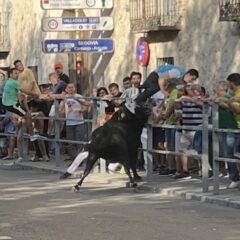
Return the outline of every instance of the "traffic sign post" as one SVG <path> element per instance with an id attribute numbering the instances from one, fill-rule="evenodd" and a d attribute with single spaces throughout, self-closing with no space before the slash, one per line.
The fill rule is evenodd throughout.
<path id="1" fill-rule="evenodd" d="M 43 31 L 48 32 L 55 31 L 53 32 L 64 31 L 108 31 L 113 30 L 113 21 L 112 17 L 91 17 L 71 18 L 62 18 L 55 17 L 51 18 L 43 18 L 42 23 L 42 27 Z"/>
<path id="2" fill-rule="evenodd" d="M 50 9 L 106 9 L 104 8 L 109 9 L 113 8 L 113 0 L 64 0 L 41 0 L 41 4 L 42 8 L 47 10 Z"/>
<path id="3" fill-rule="evenodd" d="M 114 51 L 114 44 L 112 39 L 77 39 L 79 40 L 73 39 L 50 39 L 48 40 L 44 40 L 43 43 L 43 52 L 48 53 L 70 53 L 85 52 L 89 52 L 110 53 Z"/>
<path id="4" fill-rule="evenodd" d="M 138 39 L 136 47 L 136 57 L 137 63 L 141 66 L 145 67 L 149 64 L 150 54 L 149 44 L 146 38 L 142 37 Z"/>

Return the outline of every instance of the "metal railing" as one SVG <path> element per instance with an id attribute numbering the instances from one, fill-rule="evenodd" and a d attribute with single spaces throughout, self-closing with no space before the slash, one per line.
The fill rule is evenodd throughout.
<path id="1" fill-rule="evenodd" d="M 220 184 L 219 181 L 219 164 L 221 161 L 224 162 L 229 162 L 240 163 L 240 159 L 234 158 L 226 158 L 220 157 L 220 149 L 219 134 L 226 133 L 231 133 L 239 135 L 240 134 L 240 130 L 236 129 L 220 129 L 219 126 L 219 113 L 218 108 L 220 107 L 216 104 L 213 104 L 212 118 L 213 126 L 212 132 L 213 150 L 213 190 L 214 194 L 219 194 L 219 188 Z"/>
<path id="2" fill-rule="evenodd" d="M 177 26 L 179 19 L 178 0 L 130 0 L 130 13 L 131 31 L 145 31 L 158 30 L 166 28 L 172 29 L 178 29 L 178 26 Z"/>
<path id="3" fill-rule="evenodd" d="M 8 12 L 0 12 L 0 51 L 9 51 L 10 43 L 9 25 L 9 19 L 10 13 Z"/>
<path id="4" fill-rule="evenodd" d="M 222 21 L 240 21 L 240 0 L 220 0 L 219 5 L 219 13 L 220 15 L 219 20 Z"/>
<path id="5" fill-rule="evenodd" d="M 184 126 L 174 125 L 160 124 L 156 124 L 148 123 L 147 126 L 147 149 L 142 149 L 147 152 L 147 179 L 151 179 L 153 173 L 152 170 L 153 168 L 152 153 L 167 154 L 169 154 L 177 156 L 182 156 L 183 155 L 189 157 L 194 157 L 194 159 L 199 159 L 199 156 L 195 156 L 196 155 L 180 153 L 174 151 L 156 150 L 153 149 L 152 140 L 153 131 L 153 127 L 160 127 L 164 129 L 178 129 L 196 131 L 202 131 L 202 152 L 201 156 L 202 164 L 202 184 L 203 192 L 208 192 L 209 188 L 208 173 L 209 169 L 208 148 L 209 144 L 208 143 L 209 139 L 208 136 L 209 128 L 208 130 L 209 122 L 209 105 L 207 101 L 203 101 L 203 106 L 202 110 L 203 116 L 203 121 L 202 125 L 198 126 Z"/>
<path id="6" fill-rule="evenodd" d="M 147 153 L 147 179 L 151 179 L 153 175 L 153 166 L 152 153 L 176 155 L 174 156 L 184 155 L 188 157 L 194 157 L 194 159 L 202 159 L 202 189 L 204 193 L 209 191 L 209 143 L 209 134 L 212 133 L 212 144 L 213 158 L 212 168 L 213 170 L 213 180 L 214 194 L 219 194 L 219 161 L 240 163 L 240 159 L 228 158 L 221 158 L 219 152 L 219 134 L 223 132 L 231 132 L 236 134 L 240 134 L 240 130 L 224 129 L 220 129 L 218 126 L 219 119 L 218 112 L 218 104 L 207 100 L 201 100 L 203 119 L 201 126 L 185 126 L 161 124 L 154 124 L 151 122 L 146 123 L 147 133 L 147 148 L 141 150 L 148 152 Z M 153 134 L 153 127 L 160 127 L 166 129 L 177 129 L 197 131 L 202 131 L 202 154 L 198 155 L 186 154 L 173 151 L 157 150 L 153 148 L 152 138 Z M 60 117 L 58 108 L 59 104 L 58 98 L 54 100 L 55 108 L 54 124 L 55 128 L 55 137 L 52 139 L 46 139 L 46 141 L 53 142 L 55 145 L 55 153 L 54 157 L 55 161 L 55 166 L 58 167 L 61 165 L 61 158 L 60 143 L 69 143 L 85 145 L 89 141 L 74 141 L 60 138 L 60 133 L 61 129 L 60 126 L 61 121 L 65 121 L 65 118 Z M 83 120 L 83 122 L 92 123 L 92 129 L 94 129 L 97 117 L 97 101 L 101 100 L 97 98 L 84 98 L 93 101 L 91 118 Z M 28 161 L 28 138 L 24 136 L 25 128 L 24 126 L 18 137 L 22 139 L 22 149 L 17 149 L 23 153 L 23 161 Z M 100 161 L 99 168 L 94 172 L 105 172 L 106 169 L 105 160 Z M 210 106 L 212 110 L 212 128 L 209 128 L 209 110 Z M 0 135 L 9 136 L 15 136 L 17 135 L 1 133 Z M 48 117 L 36 117 L 40 119 L 53 119 Z"/>

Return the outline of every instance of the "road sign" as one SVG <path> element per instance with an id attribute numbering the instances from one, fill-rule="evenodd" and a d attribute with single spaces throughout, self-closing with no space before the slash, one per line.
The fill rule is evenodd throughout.
<path id="1" fill-rule="evenodd" d="M 137 63 L 141 66 L 142 66 L 146 67 L 149 63 L 150 57 L 150 53 L 149 44 L 147 40 L 144 38 L 142 37 L 138 39 L 136 47 L 136 55 Z"/>
<path id="2" fill-rule="evenodd" d="M 85 8 L 94 9 L 102 9 L 106 8 L 109 9 L 113 8 L 113 0 L 41 0 L 41 5 L 43 9 L 87 9 Z"/>
<path id="3" fill-rule="evenodd" d="M 105 31 L 109 30 L 108 31 L 113 29 L 113 21 L 112 17 L 91 17 L 71 18 L 60 18 L 55 17 L 51 18 L 44 18 L 42 22 L 42 27 L 43 31 L 49 32 L 54 31 L 56 32 L 61 31 L 95 31 Z"/>
<path id="4" fill-rule="evenodd" d="M 114 48 L 113 40 L 111 39 L 60 39 L 49 39 L 43 41 L 43 52 L 48 53 L 66 53 L 87 52 L 95 52 L 106 53 L 113 52 Z"/>

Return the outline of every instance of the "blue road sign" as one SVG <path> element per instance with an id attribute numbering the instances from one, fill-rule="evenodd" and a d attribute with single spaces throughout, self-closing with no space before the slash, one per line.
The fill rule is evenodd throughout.
<path id="1" fill-rule="evenodd" d="M 79 40 L 73 39 L 49 39 L 43 41 L 43 52 L 48 53 L 66 53 L 87 52 L 93 52 L 106 53 L 113 52 L 114 50 L 114 44 L 112 39 L 77 39 Z"/>

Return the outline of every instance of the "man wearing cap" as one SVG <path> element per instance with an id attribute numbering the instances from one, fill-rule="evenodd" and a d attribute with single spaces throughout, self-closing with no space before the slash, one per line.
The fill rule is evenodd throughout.
<path id="1" fill-rule="evenodd" d="M 60 80 L 64 81 L 66 84 L 70 83 L 70 80 L 68 76 L 64 73 L 63 72 L 63 65 L 60 63 L 56 63 L 54 67 L 55 71 L 58 75 Z"/>

